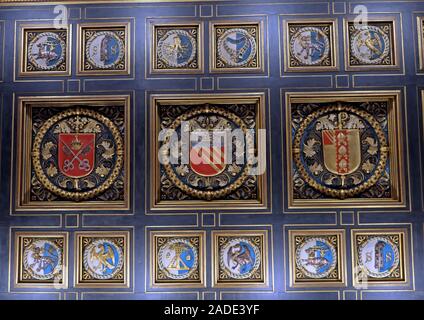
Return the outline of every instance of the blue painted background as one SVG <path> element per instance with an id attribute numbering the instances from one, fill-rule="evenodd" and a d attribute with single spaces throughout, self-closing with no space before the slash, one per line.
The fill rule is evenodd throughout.
<path id="1" fill-rule="evenodd" d="M 422 109 L 420 91 L 424 86 L 424 73 L 418 70 L 417 16 L 424 15 L 424 1 L 307 1 L 285 0 L 284 4 L 272 0 L 257 4 L 252 0 L 185 3 L 67 5 L 72 26 L 72 75 L 68 77 L 22 79 L 14 76 L 18 66 L 14 64 L 16 31 L 21 23 L 51 22 L 55 16 L 52 5 L 20 6 L 0 6 L 0 88 L 1 124 L 0 247 L 0 299 L 248 299 L 424 299 L 424 279 L 420 272 L 424 266 L 422 162 Z M 249 212 L 187 211 L 177 215 L 170 212 L 160 215 L 149 210 L 147 165 L 152 156 L 145 152 L 149 137 L 146 133 L 149 95 L 156 93 L 182 93 L 265 92 L 267 97 L 267 121 L 269 132 L 270 157 L 268 190 L 272 192 L 270 207 L 259 214 Z M 285 107 L 282 96 L 286 91 L 379 90 L 402 90 L 402 115 L 406 165 L 404 176 L 407 188 L 407 208 L 401 211 L 383 208 L 370 210 L 288 210 L 285 180 L 283 176 L 285 169 Z M 127 212 L 48 212 L 14 212 L 15 168 L 16 148 L 12 139 L 16 134 L 16 97 L 28 95 L 81 95 L 85 94 L 128 94 L 132 95 L 131 116 L 131 183 L 132 187 L 131 210 Z M 287 262 L 288 252 L 286 231 L 291 228 L 337 228 L 347 230 L 347 256 L 348 288 L 329 288 L 293 289 L 289 287 Z M 409 231 L 410 284 L 402 287 L 384 287 L 360 291 L 352 287 L 350 238 L 350 228 L 377 228 L 389 226 L 406 227 Z M 146 239 L 149 229 L 170 229 L 207 230 L 207 289 L 151 289 L 147 272 L 149 264 Z M 214 229 L 238 229 L 266 229 L 270 231 L 269 259 L 270 263 L 270 287 L 262 289 L 237 288 L 219 289 L 211 288 L 210 266 L 211 262 L 210 231 Z M 131 289 L 73 289 L 73 232 L 79 230 L 100 230 L 130 229 L 132 233 L 131 252 Z M 17 230 L 36 230 L 65 230 L 70 233 L 69 262 L 69 288 L 65 290 L 17 289 L 13 287 L 13 233 Z M 346 72 L 343 57 L 343 18 L 352 17 L 354 5 L 365 4 L 371 17 L 394 16 L 399 25 L 396 32 L 400 55 L 401 69 L 394 71 Z M 336 17 L 338 21 L 340 71 L 328 73 L 283 73 L 282 50 L 283 36 L 282 25 L 283 19 L 323 18 Z M 151 21 L 183 22 L 192 19 L 205 21 L 205 73 L 200 75 L 151 75 L 146 66 L 149 62 L 150 35 L 145 23 Z M 219 20 L 263 20 L 265 28 L 265 71 L 261 74 L 209 74 L 208 22 Z M 76 77 L 76 29 L 78 22 L 131 21 L 131 74 L 127 76 Z"/>

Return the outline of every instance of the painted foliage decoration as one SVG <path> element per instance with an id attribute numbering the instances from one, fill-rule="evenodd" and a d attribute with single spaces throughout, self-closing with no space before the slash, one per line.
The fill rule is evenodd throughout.
<path id="1" fill-rule="evenodd" d="M 202 48 L 200 47 L 201 39 L 201 24 L 194 24 L 192 25 L 154 25 L 153 46 L 153 72 L 183 72 L 198 71 L 202 69 Z"/>
<path id="2" fill-rule="evenodd" d="M 262 69 L 262 54 L 260 30 L 260 24 L 256 23 L 235 24 L 213 24 L 212 28 L 213 34 L 213 51 L 215 55 L 212 62 L 212 68 L 214 72 L 227 71 L 257 71 Z"/>
<path id="3" fill-rule="evenodd" d="M 248 174 L 253 162 L 248 158 L 254 156 L 245 153 L 245 148 L 236 145 L 236 140 L 228 141 L 214 137 L 212 133 L 217 131 L 222 132 L 226 130 L 241 130 L 249 140 L 251 146 L 255 145 L 254 134 L 247 134 L 248 130 L 256 130 L 257 104 L 238 103 L 225 105 L 219 104 L 180 105 L 159 105 L 159 113 L 161 128 L 175 130 L 181 139 L 181 133 L 186 131 L 192 133 L 198 130 L 206 130 L 210 135 L 210 141 L 191 139 L 187 141 L 182 140 L 182 148 L 189 150 L 189 163 L 180 162 L 172 164 L 171 162 L 160 165 L 160 200 L 253 200 L 258 199 L 258 176 Z M 162 144 L 168 144 L 171 138 L 169 135 Z M 233 147 L 229 152 L 225 149 L 229 144 Z M 244 161 L 238 161 L 241 157 Z"/>
<path id="4" fill-rule="evenodd" d="M 348 62 L 350 67 L 371 66 L 392 66 L 396 65 L 394 35 L 394 25 L 393 21 L 389 22 L 382 22 L 370 21 L 366 24 L 362 24 L 358 26 L 353 22 L 348 22 L 349 56 L 349 60 Z"/>
<path id="5" fill-rule="evenodd" d="M 110 232 L 97 233 L 84 232 L 76 235 L 78 243 L 78 261 L 76 266 L 78 273 L 77 285 L 82 286 L 102 286 L 107 287 L 128 286 L 128 276 L 127 272 L 128 266 L 128 233 Z"/>
<path id="6" fill-rule="evenodd" d="M 266 249 L 267 233 L 264 231 L 257 232 L 251 231 L 230 232 L 218 231 L 213 234 L 214 248 L 214 282 L 216 286 L 242 285 L 265 286 L 267 283 L 267 275 Z"/>
<path id="7" fill-rule="evenodd" d="M 24 47 L 22 51 L 23 64 L 21 70 L 21 75 L 26 75 L 35 74 L 40 75 L 45 74 L 47 75 L 55 73 L 68 73 L 68 30 L 66 29 L 38 28 L 25 28 L 22 30 L 24 39 L 23 43 Z"/>
<path id="8" fill-rule="evenodd" d="M 318 199 L 333 198 L 338 199 L 353 198 L 392 198 L 392 188 L 390 183 L 391 173 L 390 169 L 388 129 L 388 107 L 387 102 L 378 102 L 302 103 L 292 105 L 292 119 L 293 133 L 292 137 L 293 153 L 293 194 L 295 199 Z"/>
<path id="9" fill-rule="evenodd" d="M 33 108 L 32 116 L 33 124 L 31 192 L 31 201 L 43 201 L 124 200 L 124 138 L 123 107 L 108 106 L 92 108 L 75 106 L 67 108 Z"/>
<path id="10" fill-rule="evenodd" d="M 285 67 L 287 71 L 292 70 L 305 71 L 313 69 L 330 69 L 336 67 L 336 52 L 334 46 L 335 31 L 334 28 L 334 22 L 328 21 L 330 22 L 312 22 L 308 23 L 304 22 L 287 22 L 287 31 L 288 35 L 287 39 L 288 45 L 287 43 L 288 66 Z"/>
<path id="11" fill-rule="evenodd" d="M 203 286 L 204 258 L 203 239 L 204 233 L 191 233 L 189 232 L 180 234 L 164 233 L 159 232 L 152 235 L 153 256 L 152 283 L 153 286 L 183 286 L 196 287 Z"/>
<path id="12" fill-rule="evenodd" d="M 66 262 L 66 236 L 63 234 L 50 234 L 32 233 L 16 232 L 17 263 L 16 268 L 16 286 L 40 287 L 51 286 L 56 286 L 61 287 L 66 286 L 67 281 Z"/>
<path id="13" fill-rule="evenodd" d="M 353 239 L 352 243 L 354 247 L 354 263 L 357 269 L 354 280 L 357 284 L 366 281 L 372 284 L 383 284 L 388 282 L 393 283 L 403 283 L 407 281 L 407 273 L 405 252 L 406 234 L 404 230 L 352 230 Z"/>

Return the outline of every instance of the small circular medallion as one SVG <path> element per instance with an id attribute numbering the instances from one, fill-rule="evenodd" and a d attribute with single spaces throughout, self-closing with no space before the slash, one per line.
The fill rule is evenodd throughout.
<path id="1" fill-rule="evenodd" d="M 327 239 L 318 237 L 316 238 L 309 238 L 298 247 L 296 251 L 296 266 L 301 269 L 304 274 L 311 278 L 325 278 L 337 267 L 337 252 L 335 247 Z"/>
<path id="2" fill-rule="evenodd" d="M 123 41 L 115 32 L 107 31 L 99 31 L 101 32 L 96 32 L 87 40 L 86 47 L 86 56 L 89 62 L 94 66 L 100 69 L 110 69 L 114 67 L 124 58 L 125 50 L 125 46 Z"/>
<path id="3" fill-rule="evenodd" d="M 43 124 L 35 136 L 32 149 L 34 171 L 41 184 L 49 191 L 64 198 L 77 201 L 91 198 L 107 190 L 116 180 L 120 175 L 123 164 L 124 145 L 119 128 L 110 120 L 101 114 L 92 110 L 80 108 L 70 108 L 51 117 Z"/>
<path id="4" fill-rule="evenodd" d="M 232 278 L 237 279 L 244 279 L 251 278 L 254 273 L 259 269 L 261 262 L 261 256 L 260 249 L 252 241 L 247 238 L 236 238 L 228 241 L 220 250 L 219 256 L 221 269 Z"/>
<path id="5" fill-rule="evenodd" d="M 28 272 L 33 278 L 40 280 L 47 280 L 52 279 L 59 275 L 62 270 L 62 251 L 54 242 L 47 240 L 36 240 L 28 247 L 24 251 L 23 258 L 24 270 Z"/>
<path id="6" fill-rule="evenodd" d="M 95 279 L 111 279 L 122 269 L 123 263 L 123 253 L 122 248 L 115 243 L 109 240 L 105 239 L 99 239 L 91 243 L 85 248 L 83 256 L 84 269 Z"/>
<path id="7" fill-rule="evenodd" d="M 399 264 L 399 251 L 397 246 L 387 237 L 381 236 L 371 237 L 360 246 L 358 250 L 358 264 L 365 269 L 367 275 L 374 278 L 383 278 L 388 277 Z"/>
<path id="8" fill-rule="evenodd" d="M 241 67 L 247 65 L 251 60 L 255 58 L 257 46 L 255 37 L 250 34 L 247 30 L 240 28 L 233 28 L 226 31 L 218 38 L 217 47 L 217 53 L 219 58 L 224 61 L 227 66 L 234 67 Z"/>
<path id="9" fill-rule="evenodd" d="M 38 33 L 29 43 L 28 46 L 28 61 L 30 62 L 38 69 L 45 71 L 53 70 L 59 66 L 65 59 L 66 47 L 65 41 L 63 41 L 57 33 L 49 32 Z"/>
<path id="10" fill-rule="evenodd" d="M 390 51 L 390 40 L 386 33 L 383 32 L 379 27 L 375 26 L 363 26 L 358 28 L 357 28 L 351 39 L 351 50 L 352 54 L 360 63 L 365 64 L 379 64 L 389 55 Z"/>
<path id="11" fill-rule="evenodd" d="M 166 32 L 163 37 L 159 39 L 157 46 L 157 53 L 159 58 L 163 61 L 170 67 L 177 68 L 181 68 L 189 66 L 191 62 L 195 59 L 196 53 L 196 38 L 191 34 L 187 31 L 183 30 L 171 30 Z"/>
<path id="12" fill-rule="evenodd" d="M 292 37 L 290 43 L 291 56 L 295 58 L 298 62 L 304 65 L 317 65 L 321 63 L 325 59 L 329 56 L 330 46 L 329 39 L 327 35 L 320 29 L 315 27 L 303 27 L 298 30 Z"/>
<path id="13" fill-rule="evenodd" d="M 189 240 L 182 238 L 176 238 L 168 241 L 165 245 L 161 247 L 158 253 L 158 263 L 159 269 L 165 273 L 171 279 L 188 279 L 198 267 L 198 250 Z"/>

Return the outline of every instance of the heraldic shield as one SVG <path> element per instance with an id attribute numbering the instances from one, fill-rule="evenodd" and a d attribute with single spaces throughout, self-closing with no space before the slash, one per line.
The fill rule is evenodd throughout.
<path id="1" fill-rule="evenodd" d="M 95 139 L 96 135 L 92 133 L 84 134 L 72 133 L 74 134 L 59 134 L 59 139 L 58 162 L 60 171 L 65 175 L 72 178 L 81 178 L 90 174 L 94 168 L 95 154 Z"/>
<path id="2" fill-rule="evenodd" d="M 221 173 L 225 170 L 226 166 L 226 157 L 224 144 L 221 144 L 221 139 L 214 139 L 212 143 L 198 142 L 191 142 L 190 147 L 190 166 L 193 171 L 198 174 L 202 176 L 208 177 L 215 176 Z"/>
<path id="3" fill-rule="evenodd" d="M 359 130 L 355 129 L 351 129 L 343 130 L 337 129 L 335 130 L 323 130 L 322 132 L 323 152 L 324 164 L 327 169 L 334 174 L 343 176 L 352 173 L 358 169 L 360 165 L 361 159 L 360 139 Z"/>

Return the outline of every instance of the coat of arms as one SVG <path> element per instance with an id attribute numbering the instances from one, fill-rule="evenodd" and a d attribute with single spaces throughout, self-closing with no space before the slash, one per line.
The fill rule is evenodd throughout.
<path id="1" fill-rule="evenodd" d="M 386 124 L 383 118 L 374 118 L 370 111 L 365 109 L 338 103 L 320 108 L 317 108 L 313 111 L 300 122 L 293 140 L 294 159 L 298 177 L 320 193 L 328 196 L 342 199 L 358 195 L 373 187 L 378 182 L 387 178 L 386 168 L 389 148 L 387 136 L 383 128 Z"/>
<path id="2" fill-rule="evenodd" d="M 33 144 L 33 166 L 36 177 L 43 186 L 52 193 L 62 198 L 78 201 L 92 198 L 106 191 L 119 178 L 123 164 L 123 153 L 124 143 L 119 128 L 109 119 L 100 113 L 93 110 L 76 107 L 68 109 L 57 114 L 45 121 L 35 136 Z"/>

